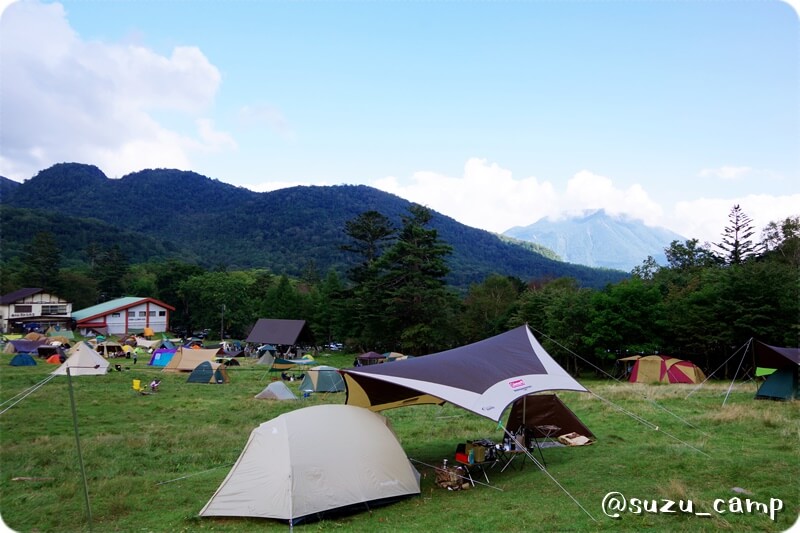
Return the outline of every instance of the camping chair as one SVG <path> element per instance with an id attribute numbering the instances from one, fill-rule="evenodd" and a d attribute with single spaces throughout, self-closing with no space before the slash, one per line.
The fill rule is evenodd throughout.
<path id="1" fill-rule="evenodd" d="M 142 385 L 141 380 L 139 379 L 133 379 L 132 382 L 132 387 L 134 391 L 140 394 L 147 394 L 147 387 Z"/>

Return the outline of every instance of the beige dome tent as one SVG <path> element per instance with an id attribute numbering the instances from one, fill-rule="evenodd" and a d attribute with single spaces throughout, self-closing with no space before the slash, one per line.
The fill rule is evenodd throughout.
<path id="1" fill-rule="evenodd" d="M 63 364 L 53 371 L 52 375 L 67 375 L 67 367 L 70 367 L 70 376 L 97 375 L 103 375 L 108 372 L 109 362 L 87 344 L 83 342 L 79 342 L 76 346 L 74 351 Z"/>
<path id="2" fill-rule="evenodd" d="M 216 357 L 219 350 L 215 348 L 213 349 L 194 349 L 183 346 L 178 348 L 168 364 L 163 368 L 162 372 L 191 372 L 201 363 L 205 361 L 213 362 Z"/>
<path id="3" fill-rule="evenodd" d="M 288 412 L 262 424 L 253 430 L 238 460 L 213 496 L 200 512 L 200 516 L 223 516 L 256 517 L 286 520 L 292 525 L 304 520 L 313 520 L 332 512 L 363 510 L 420 493 L 419 474 L 411 464 L 384 417 L 359 407 L 331 404 L 308 407 Z"/>

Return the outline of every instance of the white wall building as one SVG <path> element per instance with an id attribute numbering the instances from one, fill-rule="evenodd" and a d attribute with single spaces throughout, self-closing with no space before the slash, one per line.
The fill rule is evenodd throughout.
<path id="1" fill-rule="evenodd" d="M 57 325 L 69 328 L 72 309 L 72 303 L 65 300 L 40 288 L 23 288 L 0 297 L 0 331 L 7 333 L 28 330 L 36 330 L 43 333 L 48 327 Z"/>
<path id="2" fill-rule="evenodd" d="M 124 335 L 144 332 L 145 328 L 149 328 L 154 333 L 165 332 L 169 330 L 170 312 L 176 310 L 171 306 L 154 298 L 131 297 L 123 297 L 74 312 L 71 317 L 76 321 L 76 327 L 82 332 L 93 330 L 111 335 Z"/>

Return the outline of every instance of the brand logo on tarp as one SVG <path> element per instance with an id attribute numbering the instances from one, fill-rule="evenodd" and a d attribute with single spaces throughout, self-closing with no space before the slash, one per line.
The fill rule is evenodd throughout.
<path id="1" fill-rule="evenodd" d="M 524 380 L 520 379 L 515 379 L 517 380 L 510 381 L 509 384 L 512 389 L 518 389 L 526 386 Z"/>

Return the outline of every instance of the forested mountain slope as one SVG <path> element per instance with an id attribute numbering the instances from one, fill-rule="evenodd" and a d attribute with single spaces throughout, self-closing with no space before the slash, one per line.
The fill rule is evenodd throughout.
<path id="1" fill-rule="evenodd" d="M 301 186 L 261 194 L 194 173 L 167 169 L 145 170 L 127 175 L 120 179 L 109 179 L 95 166 L 72 163 L 62 163 L 44 170 L 18 186 L 4 187 L 2 205 L 22 209 L 36 209 L 59 215 L 60 223 L 66 228 L 82 227 L 83 236 L 93 233 L 71 217 L 96 219 L 120 231 L 120 239 L 129 240 L 132 235 L 141 235 L 140 245 L 153 251 L 153 257 L 176 256 L 208 267 L 222 265 L 230 269 L 264 267 L 278 273 L 299 275 L 311 264 L 321 273 L 333 267 L 343 273 L 355 258 L 340 249 L 348 240 L 344 230 L 346 222 L 371 209 L 386 215 L 397 227 L 412 203 L 397 196 L 366 186 Z M 600 287 L 625 277 L 624 272 L 591 268 L 557 261 L 500 238 L 495 234 L 463 225 L 434 211 L 431 226 L 437 230 L 441 240 L 452 246 L 450 284 L 461 287 L 481 281 L 490 273 L 515 276 L 525 280 L 573 276 L 583 286 Z M 9 251 L 19 251 L 21 235 L 10 235 Z M 66 237 L 61 242 L 74 248 L 84 245 L 86 239 L 71 241 Z M 21 216 L 19 212 L 3 210 L 3 224 L 9 223 L 8 218 Z"/>

